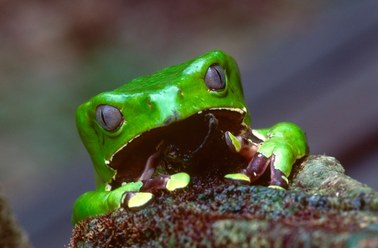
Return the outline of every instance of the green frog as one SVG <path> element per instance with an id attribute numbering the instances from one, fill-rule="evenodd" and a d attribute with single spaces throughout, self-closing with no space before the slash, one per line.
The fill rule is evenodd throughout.
<path id="1" fill-rule="evenodd" d="M 90 155 L 94 165 L 96 180 L 96 190 L 82 194 L 75 202 L 72 221 L 76 223 L 86 218 L 104 214 L 121 207 L 136 210 L 145 207 L 153 200 L 154 194 L 159 190 L 172 191 L 188 187 L 192 175 L 205 176 L 219 175 L 227 180 L 249 184 L 255 183 L 265 172 L 270 173 L 269 187 L 280 189 L 287 189 L 289 182 L 288 178 L 295 162 L 308 154 L 306 137 L 302 129 L 293 123 L 283 122 L 276 124 L 269 128 L 257 129 L 250 129 L 250 114 L 246 107 L 238 67 L 233 58 L 221 51 L 215 50 L 181 64 L 165 68 L 151 75 L 139 77 L 112 91 L 101 93 L 79 106 L 76 117 L 78 129 L 83 142 Z"/>

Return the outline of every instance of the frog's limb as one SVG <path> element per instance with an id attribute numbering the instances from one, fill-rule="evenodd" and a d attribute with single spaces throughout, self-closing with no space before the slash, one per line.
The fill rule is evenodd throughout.
<path id="1" fill-rule="evenodd" d="M 181 172 L 182 173 L 178 173 L 168 176 L 159 176 L 148 179 L 142 181 L 143 183 L 143 187 L 142 185 L 141 191 L 152 191 L 162 189 L 167 189 L 168 191 L 172 191 L 180 188 L 184 188 L 188 185 L 190 181 L 190 177 L 187 173 Z"/>
<path id="2" fill-rule="evenodd" d="M 169 191 L 173 191 L 173 190 L 186 187 L 190 181 L 190 176 L 186 173 L 182 172 L 171 175 L 164 175 L 152 177 L 155 171 L 156 167 L 159 163 L 161 159 L 163 152 L 162 145 L 159 150 L 148 158 L 143 172 L 139 179 L 139 180 L 143 182 L 143 187 L 142 185 L 141 191 L 152 191 L 160 189 L 166 189 Z"/>
<path id="3" fill-rule="evenodd" d="M 234 152 L 238 153 L 243 156 L 248 163 L 248 166 L 239 173 L 227 174 L 224 178 L 235 180 L 243 181 L 248 183 L 252 183 L 260 177 L 265 171 L 269 164 L 269 160 L 264 156 L 257 153 L 258 145 L 250 140 L 245 138 L 241 136 L 234 136 L 231 132 L 227 131 L 225 134 L 225 139 L 226 143 L 230 149 Z"/>
<path id="4" fill-rule="evenodd" d="M 143 184 L 139 192 L 131 192 L 126 194 L 125 199 L 122 206 L 132 209 L 138 209 L 147 205 L 151 201 L 153 197 L 152 193 L 157 190 L 165 189 L 169 191 L 173 191 L 173 190 L 186 187 L 190 181 L 190 176 L 186 173 L 177 173 L 173 175 L 164 175 L 152 177 L 155 171 L 156 167 L 159 163 L 161 159 L 163 152 L 162 146 L 160 146 L 157 151 L 148 158 L 143 172 L 139 179 Z"/>
<path id="5" fill-rule="evenodd" d="M 181 188 L 185 188 L 189 184 L 190 180 L 190 176 L 186 173 L 182 172 L 168 176 L 159 176 L 148 179 L 142 181 L 143 185 L 140 189 L 140 192 L 134 192 L 126 193 L 122 206 L 131 209 L 139 209 L 146 206 L 153 198 L 153 192 L 157 190 L 164 189 L 171 191 Z"/>
<path id="6" fill-rule="evenodd" d="M 284 141 L 280 139 L 273 138 L 262 143 L 257 152 L 262 156 L 269 158 L 270 168 L 270 177 L 271 175 L 270 187 L 274 188 L 287 189 L 288 187 L 288 178 L 291 172 L 292 166 L 295 162 L 296 158 L 292 149 L 291 145 Z"/>
<path id="7" fill-rule="evenodd" d="M 306 138 L 302 130 L 294 124 L 290 123 L 279 123 L 270 128 L 254 130 L 253 131 L 254 136 L 260 140 L 260 143 L 247 142 L 243 141 L 245 138 L 239 136 L 235 136 L 229 132 L 225 132 L 225 140 L 230 149 L 239 153 L 248 160 L 249 156 L 245 156 L 248 154 L 253 154 L 253 156 L 248 164 L 248 166 L 239 173 L 231 174 L 226 175 L 226 178 L 252 183 L 258 179 L 266 170 L 269 165 L 271 174 L 270 187 L 283 189 L 288 187 L 288 178 L 291 172 L 292 167 L 296 160 L 306 155 L 307 153 L 307 143 Z M 246 150 L 250 150 L 250 152 L 246 154 Z"/>
<path id="8" fill-rule="evenodd" d="M 138 192 L 144 184 L 140 182 L 134 182 L 128 183 L 114 190 L 110 191 L 105 191 L 104 189 L 97 191 L 93 191 L 85 193 L 79 197 L 76 201 L 74 205 L 72 220 L 73 223 L 76 223 L 88 217 L 102 215 L 121 207 L 124 197 L 127 192 Z"/>
<path id="9" fill-rule="evenodd" d="M 252 159 L 255 155 L 257 151 L 258 146 L 249 139 L 246 138 L 241 136 L 234 136 L 231 132 L 227 131 L 225 133 L 225 140 L 227 145 L 231 151 L 238 153 L 244 157 L 246 161 L 251 161 Z"/>
<path id="10" fill-rule="evenodd" d="M 80 196 L 75 203 L 72 218 L 72 222 L 75 223 L 91 216 L 96 216 L 105 214 L 121 207 L 124 207 L 132 209 L 137 209 L 145 206 L 152 201 L 153 195 L 152 191 L 160 189 L 166 189 L 170 191 L 185 187 L 189 184 L 190 178 L 187 173 L 178 173 L 170 176 L 160 176 L 141 181 L 127 183 L 116 189 L 109 191 L 96 191 L 88 192 Z"/>

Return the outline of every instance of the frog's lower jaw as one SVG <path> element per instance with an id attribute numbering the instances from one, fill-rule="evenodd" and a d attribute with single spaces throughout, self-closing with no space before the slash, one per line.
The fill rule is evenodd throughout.
<path id="1" fill-rule="evenodd" d="M 249 130 L 243 122 L 246 113 L 240 110 L 218 109 L 202 111 L 186 119 L 172 123 L 167 126 L 156 128 L 146 132 L 134 139 L 113 155 L 108 165 L 117 172 L 110 185 L 112 190 L 119 187 L 122 183 L 139 180 L 147 180 L 158 173 L 161 174 L 170 174 L 182 171 L 190 172 L 194 169 L 193 164 L 202 159 L 214 154 L 219 157 L 228 150 L 223 137 L 224 132 L 229 131 L 236 135 Z M 223 147 L 225 152 L 214 152 L 219 145 Z M 202 168 L 197 168 L 200 174 L 204 172 L 202 164 Z"/>

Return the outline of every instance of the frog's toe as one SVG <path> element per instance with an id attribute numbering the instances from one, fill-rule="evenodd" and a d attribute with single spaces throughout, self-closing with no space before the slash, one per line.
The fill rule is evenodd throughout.
<path id="1" fill-rule="evenodd" d="M 261 175 L 265 172 L 267 168 L 270 163 L 270 159 L 266 157 L 262 154 L 261 153 L 257 153 L 252 159 L 249 163 L 248 166 L 239 173 L 228 174 L 224 176 L 226 177 L 224 178 L 242 182 L 244 182 L 250 184 L 252 183 L 261 177 Z"/>
<path id="2" fill-rule="evenodd" d="M 271 186 L 267 186 L 270 188 L 282 190 L 284 190 L 286 189 L 278 185 L 269 185 Z"/>
<path id="3" fill-rule="evenodd" d="M 125 198 L 124 202 L 128 209 L 138 209 L 144 207 L 150 203 L 153 199 L 153 194 L 149 192 L 131 192 L 133 193 L 129 193 L 125 194 Z"/>
<path id="4" fill-rule="evenodd" d="M 224 176 L 227 180 L 228 179 L 241 182 L 247 183 L 249 184 L 251 182 L 249 177 L 246 175 L 242 173 L 231 173 L 233 174 L 228 174 Z"/>
<path id="5" fill-rule="evenodd" d="M 281 170 L 277 169 L 271 169 L 271 177 L 270 186 L 268 187 L 275 188 L 287 189 L 289 185 L 289 181 L 287 177 Z"/>
<path id="6" fill-rule="evenodd" d="M 176 190 L 177 189 L 184 188 L 189 184 L 190 180 L 190 176 L 186 173 L 182 172 L 183 173 L 179 173 L 171 175 L 167 181 L 165 188 L 170 191 Z"/>
<path id="7" fill-rule="evenodd" d="M 186 173 L 175 173 L 177 174 L 169 175 L 163 175 L 144 180 L 142 182 L 143 186 L 141 187 L 140 191 L 145 192 L 153 192 L 157 190 L 165 189 L 169 191 L 172 191 L 180 188 L 184 188 L 189 184 L 190 180 L 190 176 Z"/>
<path id="8" fill-rule="evenodd" d="M 230 132 L 228 131 L 226 131 L 224 135 L 225 135 L 225 139 L 226 143 L 229 148 L 230 149 L 234 152 L 240 152 L 241 148 L 241 143 L 239 139 Z"/>

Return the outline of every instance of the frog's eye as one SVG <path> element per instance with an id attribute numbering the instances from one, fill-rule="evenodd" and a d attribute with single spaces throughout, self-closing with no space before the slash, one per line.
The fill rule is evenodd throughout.
<path id="1" fill-rule="evenodd" d="M 216 64 L 212 64 L 208 69 L 205 76 L 205 81 L 206 85 L 210 90 L 215 91 L 223 90 L 224 89 L 226 85 L 225 74 L 223 69 L 220 65 Z"/>
<path id="2" fill-rule="evenodd" d="M 98 122 L 105 130 L 110 131 L 114 131 L 120 126 L 124 119 L 119 109 L 110 105 L 99 105 L 96 110 L 96 118 Z"/>

